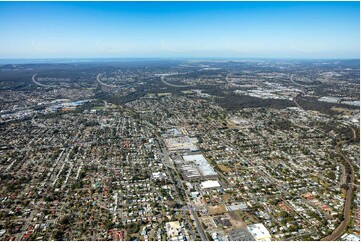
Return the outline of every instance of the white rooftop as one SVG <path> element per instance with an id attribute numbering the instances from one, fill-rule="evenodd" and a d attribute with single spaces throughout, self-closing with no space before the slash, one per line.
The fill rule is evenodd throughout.
<path id="1" fill-rule="evenodd" d="M 201 172 L 203 176 L 217 176 L 217 174 L 214 170 L 213 168 L 208 162 L 205 157 L 201 154 L 197 154 L 195 155 L 191 155 L 183 156 L 184 161 L 189 162 L 193 162 Z"/>
<path id="2" fill-rule="evenodd" d="M 360 241 L 360 237 L 356 236 L 358 235 L 352 234 L 346 234 L 342 236 L 341 239 L 345 241 Z"/>
<path id="3" fill-rule="evenodd" d="M 218 181 L 212 180 L 207 180 L 209 181 L 205 181 L 200 184 L 201 188 L 202 189 L 215 188 L 220 187 L 220 185 Z"/>
<path id="4" fill-rule="evenodd" d="M 269 232 L 265 226 L 261 223 L 257 223 L 259 224 L 253 224 L 248 226 L 247 228 L 254 238 L 258 241 L 260 240 L 265 241 L 271 241 L 271 236 Z"/>

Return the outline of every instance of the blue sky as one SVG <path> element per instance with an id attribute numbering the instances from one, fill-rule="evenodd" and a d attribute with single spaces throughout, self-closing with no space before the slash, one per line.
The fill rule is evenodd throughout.
<path id="1" fill-rule="evenodd" d="M 106 58 L 129 57 L 202 57 L 271 58 L 359 58 L 360 48 L 360 2 L 355 2 L 0 2 L 0 59 L 9 58 Z"/>

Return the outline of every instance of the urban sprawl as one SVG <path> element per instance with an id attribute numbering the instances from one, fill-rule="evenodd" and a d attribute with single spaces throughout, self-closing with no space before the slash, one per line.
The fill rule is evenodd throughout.
<path id="1" fill-rule="evenodd" d="M 132 61 L 104 63 L 0 65 L 0 182 L 0 240 L 108 240 L 177 241 L 200 240 L 231 241 L 310 240 L 360 240 L 360 166 L 360 126 L 359 61 L 315 61 L 280 60 L 226 61 L 196 60 L 184 61 L 168 60 Z"/>

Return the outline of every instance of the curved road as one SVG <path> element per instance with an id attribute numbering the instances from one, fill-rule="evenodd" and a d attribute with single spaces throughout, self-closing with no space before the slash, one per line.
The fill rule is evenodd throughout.
<path id="1" fill-rule="evenodd" d="M 351 217 L 351 206 L 353 201 L 352 199 L 354 191 L 354 185 L 353 187 L 354 179 L 354 172 L 352 164 L 344 155 L 341 150 L 340 146 L 341 146 L 347 141 L 344 141 L 339 143 L 336 147 L 337 154 L 338 153 L 339 153 L 346 163 L 345 167 L 345 169 L 347 165 L 349 168 L 349 172 L 345 172 L 346 180 L 349 174 L 350 179 L 347 184 L 348 186 L 346 193 L 346 195 L 343 212 L 344 218 L 340 225 L 329 235 L 322 239 L 322 241 L 333 241 L 337 239 L 343 234 L 347 227 L 350 221 Z"/>
<path id="2" fill-rule="evenodd" d="M 234 74 L 235 73 L 229 73 L 227 74 L 225 79 L 228 84 L 233 84 L 229 79 L 230 76 Z"/>
<path id="3" fill-rule="evenodd" d="M 315 87 L 320 86 L 320 84 L 318 85 L 303 85 L 298 83 L 293 80 L 293 78 L 295 74 L 292 74 L 290 78 L 290 81 L 296 85 L 304 87 Z"/>
<path id="4" fill-rule="evenodd" d="M 297 107 L 304 111 L 305 111 L 307 110 L 303 109 L 303 107 L 299 105 L 296 99 L 298 98 L 296 96 L 295 98 L 294 96 L 293 101 L 296 105 Z"/>
<path id="5" fill-rule="evenodd" d="M 178 85 L 169 83 L 164 80 L 164 76 L 162 74 L 161 79 L 161 80 L 164 84 L 174 87 L 188 87 L 191 85 Z"/>
<path id="6" fill-rule="evenodd" d="M 115 88 L 119 86 L 107 84 L 101 81 L 100 78 L 100 76 L 103 74 L 98 74 L 96 78 L 97 82 L 100 84 L 105 86 Z"/>
<path id="7" fill-rule="evenodd" d="M 346 196 L 344 206 L 343 214 L 344 218 L 340 225 L 329 235 L 323 238 L 322 241 L 333 241 L 337 239 L 343 234 L 347 227 L 350 221 L 351 217 L 351 206 L 353 201 L 352 199 L 354 191 L 354 172 L 352 164 L 344 155 L 341 150 L 341 146 L 347 141 L 343 141 L 339 143 L 338 143 L 335 148 L 337 153 L 343 158 L 346 164 L 344 164 L 345 168 L 346 171 L 349 166 L 349 171 L 344 173 L 345 179 L 347 182 L 348 175 L 350 179 L 347 184 L 348 186 L 346 193 Z M 353 139 L 356 139 L 356 131 L 351 127 L 353 134 Z M 305 110 L 296 102 L 296 96 L 293 100 L 296 105 L 303 110 Z"/>
<path id="8" fill-rule="evenodd" d="M 38 82 L 38 81 L 35 80 L 35 78 L 37 74 L 36 72 L 32 77 L 32 81 L 37 85 L 43 87 L 55 87 L 57 86 L 43 84 Z"/>

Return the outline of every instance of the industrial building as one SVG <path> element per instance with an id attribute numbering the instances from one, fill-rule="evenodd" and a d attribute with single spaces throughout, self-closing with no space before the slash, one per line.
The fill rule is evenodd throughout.
<path id="1" fill-rule="evenodd" d="M 188 163 L 186 164 L 181 164 L 179 167 L 179 169 L 181 172 L 183 179 L 187 180 L 200 178 L 201 176 L 201 175 L 194 163 Z"/>
<path id="2" fill-rule="evenodd" d="M 218 188 L 221 187 L 221 186 L 218 181 L 212 180 L 207 180 L 209 181 L 205 181 L 200 184 L 200 188 L 203 190 L 208 189 Z"/>
<path id="3" fill-rule="evenodd" d="M 200 172 L 203 177 L 217 177 L 217 174 L 213 168 L 208 162 L 202 154 L 198 154 L 196 155 L 191 155 L 183 156 L 184 161 L 187 162 L 193 162 L 196 166 L 197 168 Z"/>
<path id="4" fill-rule="evenodd" d="M 250 233 L 247 229 L 241 228 L 237 228 L 239 229 L 232 229 L 228 234 L 230 242 L 231 241 L 255 241 L 255 239 Z"/>
<path id="5" fill-rule="evenodd" d="M 271 236 L 269 232 L 265 226 L 261 223 L 256 223 L 258 224 L 254 224 L 247 226 L 247 228 L 254 238 L 258 241 L 271 241 Z"/>
<path id="6" fill-rule="evenodd" d="M 247 205 L 244 203 L 239 203 L 234 205 L 228 206 L 227 207 L 227 211 L 230 211 L 243 210 L 247 209 Z"/>
<path id="7" fill-rule="evenodd" d="M 164 140 L 165 144 L 169 151 L 176 151 L 189 150 L 193 152 L 199 151 L 199 149 L 196 145 L 197 141 L 198 142 L 197 138 L 191 138 L 187 136 L 179 136 L 181 137 L 169 138 Z"/>

